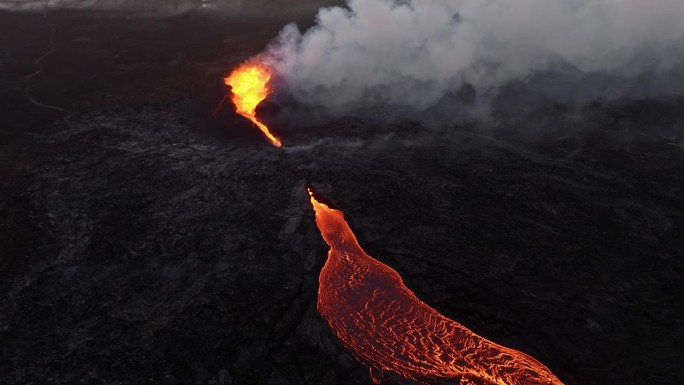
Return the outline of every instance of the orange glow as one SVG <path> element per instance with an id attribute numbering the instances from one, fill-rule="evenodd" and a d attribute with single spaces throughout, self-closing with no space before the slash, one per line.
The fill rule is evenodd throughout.
<path id="1" fill-rule="evenodd" d="M 233 70 L 229 76 L 225 78 L 225 84 L 232 87 L 232 100 L 236 106 L 236 112 L 252 121 L 262 132 L 273 145 L 277 147 L 281 146 L 280 140 L 273 135 L 267 126 L 259 121 L 256 116 L 256 107 L 267 97 L 270 92 L 268 85 L 272 75 L 270 70 L 264 65 L 254 62 L 248 62 Z"/>
<path id="2" fill-rule="evenodd" d="M 309 188 L 310 199 L 316 214 L 316 223 L 325 241 L 330 247 L 327 260 L 320 274 L 317 309 L 337 336 L 362 364 L 368 367 L 375 383 L 380 383 L 383 371 L 395 373 L 405 378 L 427 384 L 529 385 L 563 385 L 549 369 L 533 358 L 519 351 L 501 346 L 474 333 L 462 325 L 442 315 L 417 298 L 405 285 L 396 271 L 365 253 L 344 218 L 343 213 L 317 201 Z"/>

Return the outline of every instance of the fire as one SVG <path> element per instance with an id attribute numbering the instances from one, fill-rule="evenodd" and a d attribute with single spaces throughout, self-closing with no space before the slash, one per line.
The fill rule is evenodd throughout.
<path id="1" fill-rule="evenodd" d="M 501 346 L 474 333 L 462 325 L 442 315 L 417 298 L 405 285 L 396 271 L 365 253 L 358 243 L 354 234 L 346 222 L 343 213 L 317 201 L 309 188 L 310 199 L 316 214 L 316 223 L 325 241 L 330 247 L 327 260 L 320 274 L 319 285 L 318 311 L 325 318 L 332 330 L 361 363 L 368 367 L 375 383 L 380 383 L 383 371 L 393 372 L 405 378 L 425 384 L 451 383 L 493 385 L 562 385 L 561 381 L 545 366 L 533 358 L 519 351 Z"/>
<path id="2" fill-rule="evenodd" d="M 266 125 L 259 121 L 256 115 L 256 108 L 268 95 L 270 91 L 268 84 L 272 76 L 270 69 L 260 63 L 254 62 L 248 62 L 233 70 L 229 76 L 225 78 L 225 84 L 232 87 L 232 100 L 236 106 L 236 112 L 252 121 L 262 132 L 274 146 L 278 147 L 282 146 L 280 140 L 274 136 Z"/>

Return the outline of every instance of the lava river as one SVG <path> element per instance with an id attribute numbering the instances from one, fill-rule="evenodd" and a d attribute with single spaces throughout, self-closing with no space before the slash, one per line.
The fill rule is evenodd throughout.
<path id="1" fill-rule="evenodd" d="M 375 382 L 380 383 L 383 371 L 393 372 L 405 378 L 426 384 L 530 385 L 534 384 L 555 385 L 562 384 L 547 367 L 533 358 L 519 351 L 501 346 L 474 333 L 462 325 L 442 315 L 417 298 L 405 285 L 396 271 L 365 253 L 344 218 L 343 213 L 317 201 L 309 189 L 311 201 L 316 214 L 316 223 L 325 241 L 330 247 L 327 260 L 320 274 L 319 285 L 318 310 L 336 335 L 361 363 L 368 367 Z"/>

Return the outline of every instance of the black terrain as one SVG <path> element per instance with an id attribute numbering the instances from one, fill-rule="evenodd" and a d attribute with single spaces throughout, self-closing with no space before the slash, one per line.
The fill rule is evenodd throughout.
<path id="1" fill-rule="evenodd" d="M 0 137 L 0 380 L 5 384 L 274 384 L 321 385 L 371 384 L 369 373 L 342 346 L 316 311 L 318 274 L 328 251 L 315 225 L 306 194 L 307 185 L 344 212 L 368 253 L 396 269 L 419 297 L 439 311 L 493 341 L 527 352 L 548 366 L 567 385 L 678 385 L 684 383 L 684 301 L 684 98 L 596 102 L 571 111 L 557 105 L 516 116 L 512 111 L 495 114 L 486 126 L 459 124 L 428 128 L 416 123 L 348 118 L 301 126 L 280 118 L 273 102 L 261 111 L 285 142 L 282 149 L 271 147 L 249 123 L 226 108 L 211 115 L 223 95 L 222 75 L 262 49 L 288 20 L 213 16 L 198 12 L 163 19 L 106 12 L 64 11 L 41 14 L 0 13 L 0 104 L 3 116 Z"/>

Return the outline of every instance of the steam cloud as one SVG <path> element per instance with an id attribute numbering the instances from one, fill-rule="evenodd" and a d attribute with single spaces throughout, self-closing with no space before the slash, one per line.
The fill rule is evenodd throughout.
<path id="1" fill-rule="evenodd" d="M 571 72 L 578 74 L 606 74 L 623 79 L 660 78 L 684 74 L 684 1 L 678 0 L 459 0 L 349 0 L 346 7 L 323 8 L 319 11 L 315 26 L 302 34 L 295 24 L 287 25 L 261 59 L 275 68 L 293 96 L 301 103 L 324 107 L 331 111 L 343 111 L 360 106 L 391 105 L 423 110 L 438 103 L 445 95 L 456 92 L 467 84 L 486 94 L 509 82 L 546 71 Z"/>

